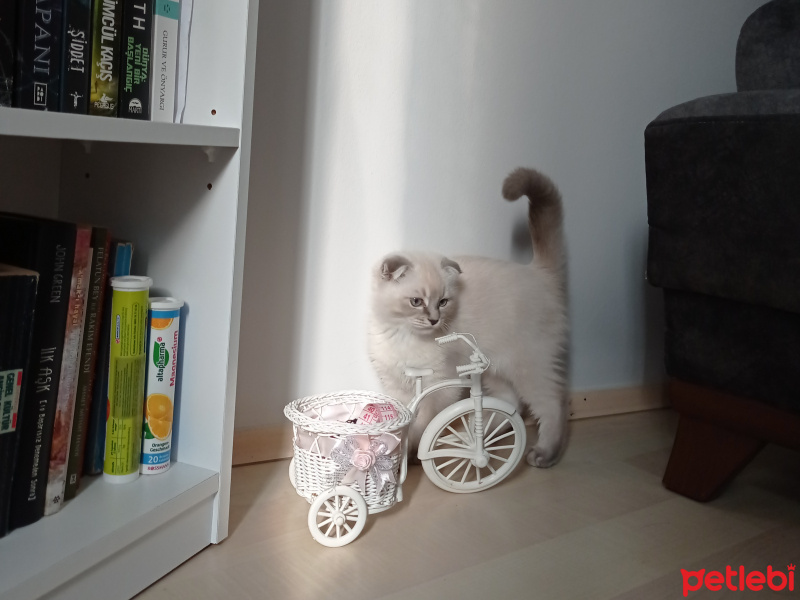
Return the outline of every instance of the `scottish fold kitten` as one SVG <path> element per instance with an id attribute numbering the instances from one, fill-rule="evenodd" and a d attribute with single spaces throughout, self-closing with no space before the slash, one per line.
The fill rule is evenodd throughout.
<path id="1" fill-rule="evenodd" d="M 560 194 L 550 178 L 535 170 L 520 168 L 508 175 L 503 185 L 503 197 L 513 201 L 525 194 L 529 199 L 529 227 L 534 249 L 533 261 L 527 265 L 473 256 L 448 258 L 431 252 L 397 252 L 382 258 L 373 275 L 372 308 L 368 339 L 370 357 L 386 393 L 408 404 L 413 396 L 413 380 L 404 375 L 405 367 L 432 367 L 436 373 L 423 383 L 455 377 L 454 365 L 467 362 L 459 344 L 438 345 L 433 339 L 449 332 L 468 332 L 474 334 L 481 349 L 493 362 L 483 379 L 490 395 L 512 401 L 523 415 L 532 415 L 538 422 L 538 441 L 527 454 L 527 463 L 540 467 L 551 467 L 560 457 L 565 439 L 567 406 L 566 373 L 568 326 L 562 206 Z M 409 435 L 413 449 L 433 416 L 448 405 L 469 394 L 466 390 L 448 389 L 436 393 L 424 401 Z"/>

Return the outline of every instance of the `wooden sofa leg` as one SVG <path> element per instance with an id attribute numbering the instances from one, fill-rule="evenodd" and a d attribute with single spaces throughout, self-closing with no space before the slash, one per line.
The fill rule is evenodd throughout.
<path id="1" fill-rule="evenodd" d="M 749 463 L 765 444 L 760 440 L 722 428 L 708 422 L 681 415 L 671 455 L 663 479 L 666 488 L 697 501 L 704 502 L 711 500 L 719 494 L 727 483 L 733 479 L 737 473 Z"/>

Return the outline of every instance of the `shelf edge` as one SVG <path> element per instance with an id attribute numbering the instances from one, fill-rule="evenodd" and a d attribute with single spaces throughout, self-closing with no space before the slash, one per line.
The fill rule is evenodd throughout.
<path id="1" fill-rule="evenodd" d="M 197 469 L 205 472 L 206 476 L 170 498 L 96 539 L 84 541 L 84 546 L 73 548 L 70 553 L 57 560 L 52 564 L 45 565 L 35 574 L 17 583 L 0 593 L 1 600 L 38 598 L 57 589 L 102 562 L 134 545 L 137 541 L 154 532 L 171 521 L 190 511 L 200 503 L 219 492 L 219 473 Z M 182 468 L 179 463 L 171 468 Z M 45 519 L 58 518 L 58 514 Z M 95 484 L 103 484 L 101 480 Z"/>
<path id="2" fill-rule="evenodd" d="M 29 110 L 16 108 L 0 107 L 0 135 L 32 138 L 61 139 L 89 142 L 130 143 L 210 147 L 239 147 L 240 131 L 238 128 L 154 122 Z"/>

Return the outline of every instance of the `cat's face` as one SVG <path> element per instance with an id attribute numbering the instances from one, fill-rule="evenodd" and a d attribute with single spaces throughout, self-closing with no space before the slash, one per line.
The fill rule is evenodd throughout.
<path id="1" fill-rule="evenodd" d="M 459 275 L 461 270 L 458 264 L 446 258 L 406 254 L 395 254 L 384 258 L 375 277 L 373 296 L 373 310 L 376 316 L 387 325 L 404 328 L 418 335 L 439 335 L 447 330 L 449 321 L 455 313 L 457 307 Z"/>

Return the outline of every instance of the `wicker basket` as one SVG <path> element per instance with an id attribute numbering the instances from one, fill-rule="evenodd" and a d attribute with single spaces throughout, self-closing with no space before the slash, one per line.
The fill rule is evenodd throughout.
<path id="1" fill-rule="evenodd" d="M 396 493 L 404 443 L 405 429 L 413 418 L 407 408 L 395 399 L 375 392 L 349 390 L 333 393 L 306 397 L 292 402 L 285 407 L 284 414 L 294 425 L 294 440 L 293 483 L 298 494 L 311 503 L 317 495 L 338 485 L 342 485 L 342 480 L 352 468 L 337 461 L 330 456 L 332 448 L 341 447 L 352 436 L 369 436 L 370 440 L 377 440 L 384 434 L 395 436 L 399 441 L 396 447 L 384 457 L 384 462 L 390 458 L 394 482 L 376 481 L 373 472 L 366 475 L 364 488 L 357 482 L 346 484 L 361 494 L 372 513 L 392 506 L 396 501 Z M 358 415 L 360 410 L 369 403 L 389 403 L 397 410 L 397 417 L 385 422 L 366 425 L 325 419 L 324 414 L 326 407 L 336 407 L 351 415 Z"/>

